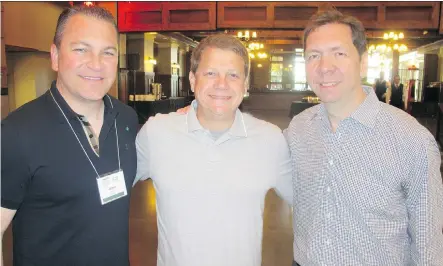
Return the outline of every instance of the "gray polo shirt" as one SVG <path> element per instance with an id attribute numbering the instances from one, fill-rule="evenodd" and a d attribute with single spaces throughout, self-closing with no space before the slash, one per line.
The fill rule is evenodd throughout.
<path id="1" fill-rule="evenodd" d="M 197 107 L 195 101 L 187 115 L 173 113 L 166 115 L 158 115 L 149 119 L 139 132 L 136 143 L 137 149 L 138 165 L 136 181 L 152 178 L 156 192 L 157 202 L 157 219 L 159 235 L 158 252 L 158 266 L 227 266 L 261 266 L 261 254 L 264 200 L 268 189 L 278 187 L 277 192 L 291 203 L 292 200 L 292 181 L 290 156 L 287 144 L 283 135 L 278 127 L 241 112 L 237 110 L 234 123 L 230 129 L 215 140 L 210 132 L 202 127 L 197 118 L 195 110 Z"/>

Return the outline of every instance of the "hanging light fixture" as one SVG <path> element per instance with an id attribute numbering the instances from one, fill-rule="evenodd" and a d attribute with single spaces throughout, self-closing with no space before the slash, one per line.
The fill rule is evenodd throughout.
<path id="1" fill-rule="evenodd" d="M 90 7 L 95 5 L 95 3 L 91 1 L 86 1 L 82 3 L 84 4 L 83 5 Z"/>
<path id="2" fill-rule="evenodd" d="M 404 52 L 408 50 L 408 48 L 406 44 L 400 43 L 399 42 L 404 39 L 405 36 L 403 32 L 399 32 L 389 31 L 391 32 L 387 32 L 383 33 L 383 39 L 387 42 L 375 45 L 373 44 L 369 46 L 368 51 L 370 53 L 378 53 L 383 54 L 387 52 L 389 53 L 390 52 L 395 50 L 400 52 Z"/>
<path id="3" fill-rule="evenodd" d="M 255 31 L 250 32 L 249 30 L 244 30 L 246 31 L 238 31 L 236 35 L 243 43 L 247 49 L 249 53 L 250 58 L 253 59 L 257 58 L 259 59 L 263 59 L 268 57 L 267 53 L 261 50 L 265 48 L 264 44 L 256 41 L 257 37 L 257 32 Z"/>

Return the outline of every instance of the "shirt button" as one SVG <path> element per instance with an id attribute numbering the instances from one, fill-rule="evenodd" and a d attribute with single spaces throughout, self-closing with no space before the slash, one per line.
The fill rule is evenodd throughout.
<path id="1" fill-rule="evenodd" d="M 326 217 L 329 219 L 331 218 L 331 213 L 327 213 Z"/>
<path id="2" fill-rule="evenodd" d="M 328 239 L 325 240 L 326 245 L 330 245 L 330 240 Z"/>
<path id="3" fill-rule="evenodd" d="M 334 160 L 330 159 L 329 162 L 329 163 L 332 167 L 333 164 L 333 161 Z"/>
<path id="4" fill-rule="evenodd" d="M 326 191 L 329 193 L 331 191 L 330 187 L 327 187 Z"/>

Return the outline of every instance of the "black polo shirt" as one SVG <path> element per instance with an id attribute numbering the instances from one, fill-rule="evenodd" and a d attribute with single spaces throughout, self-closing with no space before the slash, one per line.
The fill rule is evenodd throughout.
<path id="1" fill-rule="evenodd" d="M 90 145 L 77 115 L 68 105 L 58 91 L 53 81 L 51 89 L 43 95 L 13 112 L 2 121 L 1 132 L 1 207 L 17 210 L 13 222 L 14 265 L 27 266 L 62 266 L 69 265 L 120 266 L 129 265 L 128 244 L 128 229 L 130 194 L 136 171 L 136 161 L 135 140 L 138 127 L 137 116 L 133 109 L 112 97 L 104 96 L 105 105 L 104 120 L 99 138 L 100 158 L 95 154 Z M 97 170 L 100 175 L 118 170 L 117 148 L 114 119 L 117 123 L 121 167 L 124 172 L 128 195 L 104 205 L 101 205 L 97 182 L 97 175 L 64 117 L 51 96 L 50 90 L 64 112 Z"/>

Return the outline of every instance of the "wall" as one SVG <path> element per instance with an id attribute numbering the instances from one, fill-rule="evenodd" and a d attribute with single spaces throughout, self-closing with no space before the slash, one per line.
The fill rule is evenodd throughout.
<path id="1" fill-rule="evenodd" d="M 8 81 L 9 101 L 9 110 L 11 111 L 32 100 L 44 93 L 50 86 L 52 80 L 56 79 L 56 73 L 52 71 L 51 66 L 49 53 L 55 31 L 57 21 L 60 14 L 63 10 L 62 6 L 47 2 L 1 2 L 4 8 L 2 28 L 3 28 L 5 44 L 11 46 L 34 49 L 39 51 L 34 52 L 18 53 L 7 53 L 8 61 L 8 75 L 12 80 Z M 98 5 L 110 11 L 116 18 L 117 10 L 117 6 L 116 2 L 102 2 Z M 118 97 L 117 79 L 110 89 L 109 94 L 115 97 Z"/>
<path id="2" fill-rule="evenodd" d="M 439 79 L 440 77 L 439 81 L 443 81 L 443 47 L 440 47 L 439 52 L 439 62 L 438 67 Z"/>
<path id="3" fill-rule="evenodd" d="M 20 53 L 11 53 L 7 54 L 8 68 L 9 74 L 8 85 L 10 93 L 10 109 L 13 110 L 30 101 L 44 94 L 51 84 L 52 80 L 56 79 L 56 73 L 52 70 L 50 57 L 49 53 L 41 52 L 22 52 Z"/>
<path id="4" fill-rule="evenodd" d="M 255 89 L 264 89 L 269 87 L 270 81 L 270 61 L 268 60 L 251 60 L 250 84 L 251 92 Z M 262 65 L 262 67 L 258 67 L 258 63 Z"/>
<path id="5" fill-rule="evenodd" d="M 3 2 L 4 12 L 4 33 L 6 45 L 16 46 L 35 49 L 41 51 L 49 52 L 51 43 L 53 38 L 58 17 L 63 9 L 60 7 L 54 4 L 46 2 Z"/>

